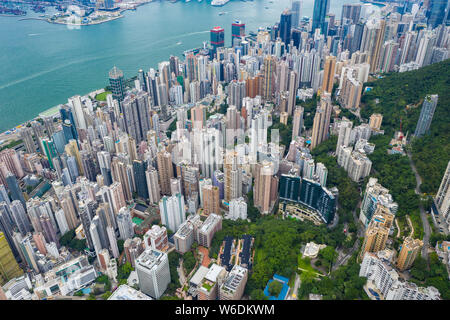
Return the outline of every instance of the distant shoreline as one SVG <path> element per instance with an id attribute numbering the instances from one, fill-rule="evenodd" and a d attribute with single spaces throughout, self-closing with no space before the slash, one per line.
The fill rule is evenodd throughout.
<path id="1" fill-rule="evenodd" d="M 92 22 L 86 23 L 71 23 L 65 22 L 51 21 L 48 17 L 47 19 L 43 18 L 35 18 L 35 20 L 42 20 L 52 24 L 66 25 L 69 26 L 87 26 L 96 25 L 109 22 L 124 17 L 124 15 L 120 15 L 118 16 L 109 18 L 105 20 Z"/>

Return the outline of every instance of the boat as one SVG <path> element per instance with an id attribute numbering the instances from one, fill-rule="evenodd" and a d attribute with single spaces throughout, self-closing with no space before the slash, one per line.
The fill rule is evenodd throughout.
<path id="1" fill-rule="evenodd" d="M 212 0 L 211 5 L 214 6 L 222 6 L 229 2 L 231 0 Z"/>
<path id="2" fill-rule="evenodd" d="M 225 14 L 227 12 L 219 12 L 218 16 L 219 15 L 220 16 Z"/>

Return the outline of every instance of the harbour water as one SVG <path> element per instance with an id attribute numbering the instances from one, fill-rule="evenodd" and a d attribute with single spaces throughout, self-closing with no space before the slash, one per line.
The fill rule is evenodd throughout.
<path id="1" fill-rule="evenodd" d="M 211 0 L 186 2 L 182 0 L 174 3 L 169 1 L 157 1 L 141 6 L 135 11 L 124 11 L 124 18 L 97 25 L 87 26 L 76 29 L 71 29 L 64 25 L 51 24 L 44 21 L 34 20 L 19 21 L 22 17 L 0 17 L 0 128 L 1 132 L 35 117 L 40 113 L 58 104 L 67 102 L 67 98 L 76 94 L 85 94 L 108 84 L 108 72 L 114 65 L 123 70 L 126 77 L 134 76 L 140 68 L 147 70 L 151 67 L 157 67 L 157 63 L 168 59 L 171 54 L 181 56 L 185 50 L 201 46 L 203 41 L 209 40 L 209 30 L 216 25 L 225 27 L 225 45 L 231 45 L 231 24 L 236 18 L 246 23 L 246 32 L 255 31 L 260 27 L 272 25 L 280 19 L 281 12 L 290 5 L 291 0 L 256 0 L 250 1 L 232 0 L 222 7 L 215 7 L 210 5 Z M 330 11 L 340 18 L 342 4 L 359 2 L 355 0 L 331 0 Z M 303 0 L 301 16 L 312 16 L 313 0 Z M 39 15 L 29 10 L 27 17 L 39 17 Z"/>

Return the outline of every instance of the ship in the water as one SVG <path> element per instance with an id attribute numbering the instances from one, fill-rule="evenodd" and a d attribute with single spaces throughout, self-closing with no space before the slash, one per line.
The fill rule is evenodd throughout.
<path id="1" fill-rule="evenodd" d="M 231 0 L 212 0 L 211 5 L 214 6 L 222 6 L 229 2 Z"/>

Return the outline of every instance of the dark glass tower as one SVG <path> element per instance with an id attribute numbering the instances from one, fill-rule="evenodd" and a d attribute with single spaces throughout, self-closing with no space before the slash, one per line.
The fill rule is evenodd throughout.
<path id="1" fill-rule="evenodd" d="M 133 171 L 136 187 L 136 191 L 139 197 L 146 199 L 148 198 L 148 191 L 145 173 L 146 169 L 146 165 L 147 163 L 140 160 L 134 160 L 133 163 Z"/>
<path id="2" fill-rule="evenodd" d="M 123 101 L 125 94 L 124 78 L 123 73 L 121 70 L 114 66 L 109 73 L 109 80 L 113 97 L 115 99 L 119 101 L 119 102 Z"/>
<path id="3" fill-rule="evenodd" d="M 289 9 L 285 9 L 281 15 L 279 28 L 279 32 L 281 40 L 287 45 L 290 43 L 291 35 L 291 28 L 292 14 Z"/>
<path id="4" fill-rule="evenodd" d="M 64 135 L 66 139 L 66 144 L 69 140 L 73 139 L 78 140 L 78 134 L 76 128 L 75 120 L 74 119 L 73 114 L 70 108 L 66 106 L 65 106 L 60 109 L 60 110 L 61 117 L 63 124 Z"/>
<path id="5" fill-rule="evenodd" d="M 297 29 L 292 29 L 292 39 L 295 47 L 300 48 L 302 43 L 301 36 L 301 30 Z"/>
<path id="6" fill-rule="evenodd" d="M 224 47 L 224 29 L 221 27 L 217 26 L 210 30 L 210 42 L 213 48 L 213 51 L 216 52 L 216 49 L 219 47 Z"/>
<path id="7" fill-rule="evenodd" d="M 316 28 L 320 28 L 322 33 L 323 33 L 323 27 L 325 20 L 326 13 L 328 12 L 330 3 L 329 0 L 315 0 L 314 2 L 313 19 L 312 24 L 312 28 L 311 32 L 314 33 Z"/>
<path id="8" fill-rule="evenodd" d="M 245 36 L 245 24 L 238 20 L 232 23 L 232 36 L 231 40 L 232 46 L 239 43 L 243 36 Z"/>
<path id="9" fill-rule="evenodd" d="M 434 28 L 443 23 L 445 23 L 444 19 L 446 15 L 446 10 L 448 10 L 448 0 L 431 0 L 430 2 L 430 6 L 428 12 L 428 24 L 433 28 Z"/>
<path id="10" fill-rule="evenodd" d="M 9 190 L 11 194 L 11 199 L 14 200 L 19 200 L 22 204 L 25 208 L 26 207 L 26 203 L 21 190 L 18 184 L 17 178 L 16 178 L 14 174 L 10 173 L 6 176 L 6 182 Z"/>

